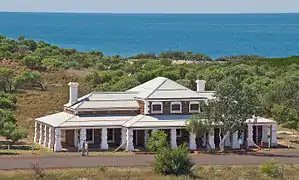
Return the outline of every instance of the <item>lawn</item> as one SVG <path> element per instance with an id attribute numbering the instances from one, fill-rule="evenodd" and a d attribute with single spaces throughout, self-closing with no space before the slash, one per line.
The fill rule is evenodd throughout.
<path id="1" fill-rule="evenodd" d="M 153 173 L 150 168 L 105 168 L 100 166 L 96 168 L 84 169 L 45 170 L 41 173 L 43 176 L 42 180 L 52 180 L 56 179 L 63 180 L 116 180 L 120 179 L 127 180 L 169 180 L 192 179 L 188 177 L 163 176 Z M 275 179 L 265 174 L 261 173 L 257 166 L 201 166 L 195 168 L 196 178 L 194 179 L 217 180 L 251 180 L 255 179 L 262 180 L 268 180 Z M 22 171 L 4 171 L 0 172 L 0 180 L 18 180 L 20 179 L 25 180 L 38 179 L 38 175 L 34 170 Z M 299 166 L 284 166 L 283 171 L 283 178 L 290 180 L 295 180 L 299 179 Z"/>

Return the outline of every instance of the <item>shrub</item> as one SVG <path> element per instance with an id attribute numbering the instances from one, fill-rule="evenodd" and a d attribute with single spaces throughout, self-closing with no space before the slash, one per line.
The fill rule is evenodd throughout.
<path id="1" fill-rule="evenodd" d="M 162 149 L 164 148 L 168 148 L 169 146 L 167 139 L 167 134 L 160 130 L 156 131 L 158 132 L 153 133 L 151 137 L 149 138 L 148 143 L 147 150 L 151 152 L 157 152 L 157 151 Z"/>
<path id="2" fill-rule="evenodd" d="M 175 176 L 184 175 L 193 175 L 193 168 L 194 164 L 189 157 L 189 153 L 188 146 L 184 144 L 172 150 L 170 148 L 166 148 L 164 147 L 163 149 L 159 150 L 155 157 L 155 161 L 153 167 L 154 172 L 165 175 L 177 175 Z"/>
<path id="3" fill-rule="evenodd" d="M 283 175 L 283 165 L 279 164 L 279 162 L 277 161 L 276 161 L 271 160 L 267 161 L 260 166 L 259 169 L 262 174 L 265 174 L 269 176 L 275 178 L 284 176 Z"/>

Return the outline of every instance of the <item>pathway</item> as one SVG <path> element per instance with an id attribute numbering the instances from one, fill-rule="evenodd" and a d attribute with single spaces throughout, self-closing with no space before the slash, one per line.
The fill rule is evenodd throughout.
<path id="1" fill-rule="evenodd" d="M 21 169 L 30 169 L 32 164 L 37 163 L 43 168 L 87 168 L 96 167 L 101 165 L 109 167 L 127 167 L 150 166 L 154 159 L 154 155 L 147 155 L 109 156 L 84 157 L 75 155 L 67 156 L 58 156 L 52 155 L 50 156 L 33 156 L 29 157 L 19 156 L 0 156 L 0 170 Z M 192 155 L 193 161 L 198 165 L 255 165 L 263 163 L 266 160 L 274 158 L 285 164 L 299 164 L 299 153 L 276 153 L 274 154 L 268 154 L 263 156 L 249 155 L 238 155 L 234 154 L 226 155 Z"/>

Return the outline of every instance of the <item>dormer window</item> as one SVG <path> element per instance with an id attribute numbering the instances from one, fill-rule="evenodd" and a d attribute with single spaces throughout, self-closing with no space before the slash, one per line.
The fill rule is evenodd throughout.
<path id="1" fill-rule="evenodd" d="M 171 113 L 182 113 L 182 106 L 181 102 L 171 102 L 171 108 L 170 109 Z"/>
<path id="2" fill-rule="evenodd" d="M 195 102 L 190 102 L 189 105 L 189 112 L 192 113 L 199 113 L 200 111 L 199 106 L 199 102 L 197 102 L 193 101 Z"/>
<path id="3" fill-rule="evenodd" d="M 151 113 L 156 114 L 157 113 L 162 114 L 163 112 L 163 107 L 162 102 L 152 102 L 151 107 Z"/>

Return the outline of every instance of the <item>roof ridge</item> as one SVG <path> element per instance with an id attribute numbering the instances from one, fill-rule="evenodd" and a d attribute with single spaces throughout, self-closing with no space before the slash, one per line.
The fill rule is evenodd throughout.
<path id="1" fill-rule="evenodd" d="M 58 127 L 67 121 L 75 117 L 76 116 L 78 115 L 67 113 L 71 115 L 73 115 L 61 123 L 56 126 L 57 127 Z M 65 113 L 66 113 L 66 112 L 65 111 Z"/>
<path id="2" fill-rule="evenodd" d="M 124 91 L 120 92 L 115 92 L 111 91 L 107 92 L 102 92 L 96 91 L 98 92 L 94 92 L 92 93 L 99 94 L 135 94 L 135 92 L 133 91 L 126 91 L 122 92 Z"/>
<path id="3" fill-rule="evenodd" d="M 165 78 L 161 84 L 154 89 L 151 93 L 147 95 L 144 99 L 146 99 L 155 92 L 156 92 L 158 88 L 162 86 L 168 79 L 169 78 L 162 77 Z"/>

